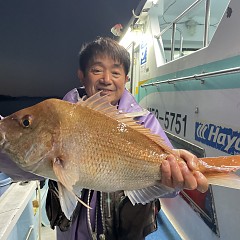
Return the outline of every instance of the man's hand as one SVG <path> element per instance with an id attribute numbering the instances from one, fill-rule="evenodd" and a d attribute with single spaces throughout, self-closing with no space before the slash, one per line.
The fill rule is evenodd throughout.
<path id="1" fill-rule="evenodd" d="M 169 155 L 166 160 L 164 160 L 161 166 L 161 183 L 169 187 L 173 188 L 177 190 L 186 189 L 192 190 L 196 189 L 203 193 L 207 191 L 208 189 L 208 182 L 204 175 L 198 171 L 196 171 L 198 160 L 198 158 L 193 154 L 188 151 L 181 149 L 176 149 L 176 154 L 184 160 L 186 162 L 180 161 L 181 162 L 176 161 L 176 159 L 173 155 Z"/>

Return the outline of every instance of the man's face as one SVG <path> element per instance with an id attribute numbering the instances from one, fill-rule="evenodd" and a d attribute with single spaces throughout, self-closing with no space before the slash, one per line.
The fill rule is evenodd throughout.
<path id="1" fill-rule="evenodd" d="M 88 97 L 89 97 L 98 92 L 98 91 L 102 91 L 101 95 L 108 95 L 108 101 L 115 105 L 117 104 L 122 95 L 124 91 L 125 85 L 128 79 L 124 70 L 123 65 L 116 62 L 111 58 L 107 57 L 98 56 L 94 60 L 88 67 L 85 74 L 79 69 L 78 75 L 82 83 L 85 87 L 86 92 Z"/>

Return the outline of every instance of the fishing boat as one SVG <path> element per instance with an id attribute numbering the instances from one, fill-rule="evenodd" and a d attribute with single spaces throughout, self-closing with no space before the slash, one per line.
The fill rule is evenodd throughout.
<path id="1" fill-rule="evenodd" d="M 133 12 L 133 16 L 120 39 L 120 43 L 129 50 L 133 64 L 129 75 L 128 88 L 142 106 L 153 112 L 166 132 L 174 147 L 188 149 L 199 157 L 205 157 L 235 155 L 240 153 L 240 127 L 239 123 L 240 113 L 240 33 L 238 29 L 240 22 L 240 0 L 189 0 L 185 1 L 179 0 L 149 0 L 140 2 L 138 6 Z M 160 225 L 167 221 L 167 230 L 170 235 L 165 239 L 192 239 L 196 240 L 209 239 L 240 239 L 239 229 L 240 211 L 238 200 L 240 199 L 239 182 L 232 180 L 221 186 L 211 185 L 207 193 L 202 194 L 197 191 L 183 191 L 174 199 L 161 199 L 162 209 Z"/>
<path id="2" fill-rule="evenodd" d="M 132 62 L 127 87 L 143 107 L 154 113 L 172 143 L 174 147 L 187 149 L 200 157 L 207 157 L 224 156 L 240 154 L 240 128 L 239 124 L 240 112 L 240 34 L 239 30 L 240 18 L 240 0 L 141 0 L 132 13 L 132 17 L 127 26 L 117 25 L 112 30 L 121 44 L 128 49 Z M 233 240 L 240 239 L 239 229 L 240 215 L 240 208 L 238 202 L 240 198 L 240 183 L 236 180 L 226 180 L 219 185 L 211 185 L 207 192 L 203 194 L 197 191 L 181 191 L 177 197 L 161 199 L 162 208 L 158 215 L 158 230 L 148 236 L 145 240 L 189 240 L 217 239 L 226 240 Z M 29 182 L 12 183 L 0 197 L 0 239 L 38 239 L 41 234 L 41 225 L 50 226 L 45 211 L 45 203 L 47 191 L 47 185 L 33 181 Z M 7 98 L 2 99 L 0 113 L 4 115 L 4 104 L 10 110 L 14 104 Z M 0 181 L 1 190 L 11 183 L 5 178 Z M 18 99 L 18 104 L 24 104 L 30 100 Z M 29 99 L 35 102 L 43 99 Z"/>

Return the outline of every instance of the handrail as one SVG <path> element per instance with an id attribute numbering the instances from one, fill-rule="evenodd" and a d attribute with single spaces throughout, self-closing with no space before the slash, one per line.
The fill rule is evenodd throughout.
<path id="1" fill-rule="evenodd" d="M 196 80 L 205 81 L 201 78 L 208 78 L 225 75 L 228 74 L 240 73 L 240 67 L 236 67 L 234 68 L 230 68 L 217 71 L 209 72 L 207 73 L 197 74 L 189 76 L 177 78 L 161 81 L 159 81 L 151 83 L 140 85 L 141 87 L 145 87 L 158 85 L 166 83 L 170 84 L 181 81 L 190 80 Z"/>
<path id="2" fill-rule="evenodd" d="M 204 0 L 197 0 L 184 11 L 171 23 L 165 28 L 157 35 L 156 34 L 155 38 L 161 38 L 159 37 L 165 33 L 165 32 L 171 28 L 172 28 L 172 26 L 173 24 L 178 22 L 180 20 L 191 10 L 201 2 Z"/>

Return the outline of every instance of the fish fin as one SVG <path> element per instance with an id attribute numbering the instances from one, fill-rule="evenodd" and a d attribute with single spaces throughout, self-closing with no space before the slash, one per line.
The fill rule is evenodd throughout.
<path id="1" fill-rule="evenodd" d="M 76 195 L 73 190 L 73 185 L 78 181 L 79 177 L 76 171 L 71 171 L 71 174 L 66 174 L 64 171 L 64 161 L 57 157 L 53 163 L 53 170 L 58 180 L 59 193 L 59 197 L 62 209 L 62 210 L 67 218 L 70 219 L 71 216 L 76 206 L 76 202 L 78 201 L 86 207 L 91 208 L 90 206 L 89 206 L 85 203 L 77 196 Z"/>
<path id="2" fill-rule="evenodd" d="M 230 156 L 209 157 L 207 157 L 199 159 L 199 171 L 203 173 L 208 180 L 209 184 L 225 187 L 237 189 L 240 189 L 240 177 L 236 174 L 232 173 L 240 169 L 240 155 L 228 155 Z"/>
<path id="3" fill-rule="evenodd" d="M 240 170 L 240 155 L 231 155 L 227 156 L 210 157 L 200 158 L 199 159 L 199 170 L 203 172 L 212 172 L 210 171 L 219 172 L 233 172 L 238 170 L 239 168 Z"/>
<path id="4" fill-rule="evenodd" d="M 107 95 L 102 96 L 100 95 L 101 91 L 100 91 L 90 97 L 83 101 L 77 103 L 85 107 L 101 112 L 106 113 L 106 114 L 109 113 L 115 112 L 113 113 L 118 113 L 117 107 L 112 105 L 107 100 Z"/>
<path id="5" fill-rule="evenodd" d="M 125 117 L 130 118 L 140 117 L 148 114 L 148 110 L 146 109 L 142 109 L 142 111 L 136 112 L 123 113 Z"/>
<path id="6" fill-rule="evenodd" d="M 69 169 L 67 170 L 66 161 L 61 157 L 56 157 L 53 162 L 53 170 L 58 180 L 71 192 L 73 192 L 73 185 L 78 181 L 79 177 L 77 171 L 76 171 Z"/>
<path id="7" fill-rule="evenodd" d="M 163 197 L 166 195 L 176 192 L 176 190 L 174 189 L 161 184 L 156 185 L 152 186 L 143 189 L 133 190 L 129 191 L 125 190 L 124 193 L 129 199 L 133 205 L 140 203 L 144 205 L 145 204 L 150 202 L 158 198 Z"/>
<path id="8" fill-rule="evenodd" d="M 133 118 L 141 116 L 146 115 L 147 111 L 148 110 L 144 110 L 139 112 L 127 113 L 123 113 L 119 112 L 116 106 L 111 105 L 111 103 L 109 103 L 107 99 L 107 95 L 101 96 L 101 91 L 100 91 L 88 98 L 84 101 L 79 102 L 79 104 L 83 106 L 99 112 L 106 115 L 107 116 L 120 122 L 124 123 L 129 127 L 145 135 L 150 139 L 160 146 L 166 152 L 176 155 L 176 153 L 169 147 L 165 143 L 164 139 L 162 139 L 159 135 L 151 133 L 150 129 L 146 128 L 138 123 L 136 122 L 138 121 Z"/>
<path id="9" fill-rule="evenodd" d="M 74 194 L 66 189 L 63 184 L 62 184 L 59 182 L 57 182 L 58 186 L 59 197 L 61 208 L 67 218 L 70 220 L 71 217 L 77 205 L 77 201 L 78 201 Z"/>
<path id="10" fill-rule="evenodd" d="M 57 181 L 58 187 L 58 192 L 61 208 L 67 218 L 70 220 L 73 213 L 77 205 L 77 202 L 79 202 L 87 208 L 92 209 L 92 208 L 83 201 L 72 191 L 67 189 L 62 183 L 58 182 Z"/>
<path id="11" fill-rule="evenodd" d="M 218 186 L 226 187 L 236 189 L 240 189 L 240 178 L 237 174 L 231 173 L 217 173 L 215 174 L 211 173 L 213 174 L 205 174 L 206 177 L 209 183 L 210 184 Z"/>

